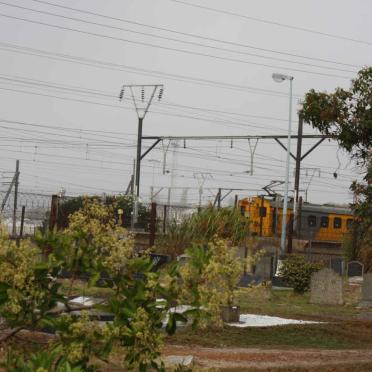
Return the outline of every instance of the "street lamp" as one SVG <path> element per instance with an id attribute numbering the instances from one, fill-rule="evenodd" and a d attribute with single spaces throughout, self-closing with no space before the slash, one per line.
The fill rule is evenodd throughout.
<path id="1" fill-rule="evenodd" d="M 272 77 L 274 81 L 280 83 L 288 79 L 290 83 L 289 98 L 289 117 L 288 128 L 287 151 L 286 163 L 285 176 L 285 183 L 284 200 L 282 220 L 281 245 L 280 243 L 281 254 L 285 253 L 286 231 L 287 220 L 288 198 L 289 171 L 290 153 L 291 134 L 292 112 L 292 84 L 294 77 L 287 75 L 277 73 L 273 73 Z"/>

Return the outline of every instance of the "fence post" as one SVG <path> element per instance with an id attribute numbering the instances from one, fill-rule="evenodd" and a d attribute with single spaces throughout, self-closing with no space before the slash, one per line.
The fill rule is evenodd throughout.
<path id="1" fill-rule="evenodd" d="M 168 206 L 164 205 L 164 210 L 163 214 L 164 212 L 163 221 L 163 232 L 165 235 L 166 229 L 167 213 L 167 207 Z"/>
<path id="2" fill-rule="evenodd" d="M 150 232 L 149 239 L 149 245 L 150 247 L 154 246 L 155 241 L 156 229 L 156 215 L 157 209 L 156 211 L 157 205 L 155 202 L 152 202 L 151 205 L 150 217 L 150 221 L 149 232 Z"/>
<path id="3" fill-rule="evenodd" d="M 236 209 L 238 206 L 238 195 L 236 194 L 234 198 L 234 208 Z"/>
<path id="4" fill-rule="evenodd" d="M 15 175 L 14 194 L 14 205 L 13 209 L 12 228 L 12 234 L 13 238 L 16 238 L 17 236 L 17 229 L 16 225 L 17 215 L 17 207 L 18 197 L 19 177 L 19 173 L 20 175 L 19 168 L 19 160 L 16 160 L 16 170 Z"/>
<path id="5" fill-rule="evenodd" d="M 19 238 L 22 239 L 23 235 L 24 226 L 25 212 L 25 206 L 22 206 L 21 223 L 20 227 L 20 231 Z"/>
<path id="6" fill-rule="evenodd" d="M 58 209 L 59 199 L 58 195 L 52 195 L 51 207 L 49 223 L 49 230 L 52 231 L 54 231 L 53 230 L 57 224 L 58 214 Z"/>

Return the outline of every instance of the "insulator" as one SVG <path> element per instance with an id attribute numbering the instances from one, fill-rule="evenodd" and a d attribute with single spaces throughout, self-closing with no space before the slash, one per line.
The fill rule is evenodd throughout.
<path id="1" fill-rule="evenodd" d="M 164 89 L 162 88 L 160 88 L 158 96 L 158 98 L 159 102 L 162 98 L 163 93 Z"/>
<path id="2" fill-rule="evenodd" d="M 334 171 L 333 176 L 336 180 L 338 176 L 337 172 L 336 171 L 335 173 Z"/>
<path id="3" fill-rule="evenodd" d="M 145 94 L 144 89 L 142 86 L 141 92 L 141 96 L 142 102 L 144 102 Z"/>
<path id="4" fill-rule="evenodd" d="M 123 87 L 120 92 L 119 97 L 120 101 L 123 99 L 124 95 L 124 87 Z"/>

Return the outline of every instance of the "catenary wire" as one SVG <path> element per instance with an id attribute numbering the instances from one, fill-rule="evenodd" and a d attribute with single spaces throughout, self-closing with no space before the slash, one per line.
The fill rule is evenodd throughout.
<path id="1" fill-rule="evenodd" d="M 237 50 L 208 45 L 196 42 L 188 41 L 175 38 L 162 36 L 153 34 L 110 25 L 86 20 L 79 18 L 67 16 L 56 13 L 34 9 L 18 5 L 8 3 L 0 1 L 0 4 L 16 8 L 50 16 L 57 17 L 87 24 L 126 32 L 149 37 L 175 42 L 181 43 L 189 45 L 217 50 L 224 52 L 233 53 L 253 57 L 260 58 L 301 65 L 304 66 L 313 67 L 330 70 L 349 73 L 355 73 L 358 72 L 329 66 L 318 65 L 311 63 L 296 61 L 253 53 Z M 356 66 L 360 68 L 362 66 Z"/>
<path id="2" fill-rule="evenodd" d="M 217 60 L 253 65 L 262 67 L 286 70 L 291 71 L 327 77 L 337 78 L 351 80 L 350 76 L 339 75 L 315 71 L 306 70 L 282 66 L 278 66 L 255 62 L 234 58 L 219 56 L 211 54 L 187 50 L 179 48 L 169 47 L 163 45 L 121 38 L 109 35 L 79 29 L 71 27 L 62 26 L 45 22 L 33 20 L 26 18 L 0 13 L 0 17 L 6 18 L 47 27 L 65 31 L 69 31 L 85 35 L 127 43 L 137 45 L 154 48 L 186 54 L 209 58 Z"/>

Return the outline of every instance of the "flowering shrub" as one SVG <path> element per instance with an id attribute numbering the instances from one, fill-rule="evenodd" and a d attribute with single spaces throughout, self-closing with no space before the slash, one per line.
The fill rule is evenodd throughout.
<path id="1" fill-rule="evenodd" d="M 58 292 L 60 284 L 55 281 L 54 277 L 59 270 L 59 262 L 52 256 L 45 261 L 42 260 L 42 253 L 40 249 L 32 244 L 29 240 L 23 240 L 18 248 L 15 242 L 8 239 L 2 234 L 0 237 L 0 315 L 6 319 L 8 324 L 12 327 L 25 326 L 32 328 L 36 327 L 39 321 L 50 309 L 54 307 L 59 300 L 63 301 L 64 299 Z"/>
<path id="2" fill-rule="evenodd" d="M 190 312 L 182 315 L 175 312 L 169 312 L 179 295 L 178 272 L 177 265 L 171 265 L 162 272 L 153 272 L 153 264 L 149 257 L 145 254 L 140 257 L 134 251 L 133 238 L 111 218 L 113 210 L 93 200 L 93 202 L 85 202 L 82 209 L 71 215 L 68 228 L 61 232 L 55 232 L 36 236 L 35 242 L 24 240 L 18 248 L 15 243 L 4 238 L 0 239 L 0 315 L 12 329 L 8 334 L 0 338 L 0 342 L 4 342 L 24 328 L 35 330 L 45 327 L 57 334 L 55 340 L 49 348 L 50 354 L 37 353 L 32 355 L 9 354 L 6 370 L 43 371 L 93 371 L 92 359 L 107 360 L 115 344 L 124 347 L 123 365 L 125 369 L 148 370 L 164 370 L 164 366 L 160 360 L 160 349 L 164 337 L 163 322 L 167 319 L 165 330 L 169 334 L 175 333 L 177 321 L 185 321 Z M 89 274 L 89 284 L 94 285 L 99 280 L 101 286 L 111 289 L 111 295 L 104 304 L 95 307 L 113 313 L 114 321 L 103 326 L 91 320 L 92 313 L 82 311 L 78 316 L 69 314 L 73 309 L 69 307 L 67 299 L 60 292 L 60 284 L 57 278 L 62 273 L 69 274 L 71 283 L 82 274 Z M 56 309 L 57 302 L 62 303 Z"/>
<path id="3" fill-rule="evenodd" d="M 215 238 L 207 246 L 195 245 L 186 251 L 189 257 L 189 259 L 184 266 L 180 269 L 183 282 L 183 295 L 185 300 L 197 307 L 201 306 L 209 311 L 212 317 L 212 323 L 221 327 L 222 323 L 220 313 L 220 305 L 226 305 L 230 306 L 234 304 L 234 291 L 238 283 L 243 272 L 243 266 L 241 261 L 237 255 L 237 250 L 229 244 L 226 240 Z"/>

